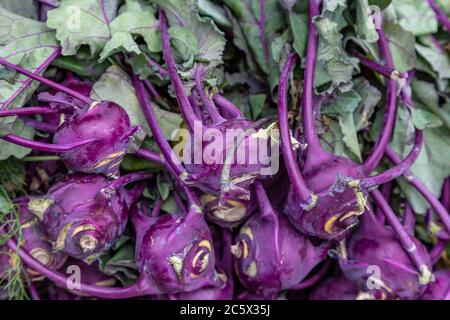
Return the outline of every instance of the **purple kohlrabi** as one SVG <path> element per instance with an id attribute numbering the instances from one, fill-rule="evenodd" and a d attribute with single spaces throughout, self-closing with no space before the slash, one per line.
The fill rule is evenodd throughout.
<path id="1" fill-rule="evenodd" d="M 128 210 L 140 194 L 143 188 L 140 184 L 132 189 L 121 188 L 124 184 L 149 177 L 147 173 L 131 173 L 113 181 L 108 180 L 105 176 L 90 174 L 74 174 L 66 176 L 50 188 L 47 194 L 42 197 L 31 198 L 27 206 L 41 221 L 45 234 L 52 243 L 54 251 L 61 251 L 75 258 L 82 259 L 104 252 L 117 240 L 124 230 L 128 216 Z"/>
<path id="2" fill-rule="evenodd" d="M 90 143 L 68 151 L 60 153 L 61 158 L 69 169 L 80 172 L 91 173 L 100 173 L 109 176 L 117 176 L 120 163 L 127 152 L 131 139 L 137 128 L 131 126 L 129 117 L 125 110 L 120 106 L 112 102 L 103 101 L 98 103 L 93 103 L 88 108 L 76 110 L 74 114 L 63 122 L 59 127 L 54 136 L 54 143 L 58 145 L 71 144 L 81 140 L 86 140 L 95 139 Z"/>
<path id="3" fill-rule="evenodd" d="M 356 300 L 358 296 L 358 289 L 355 283 L 349 280 L 345 276 L 339 275 L 341 276 L 334 276 L 327 278 L 315 287 L 309 295 L 308 299 L 311 300 Z"/>
<path id="4" fill-rule="evenodd" d="M 133 209 L 131 213 L 133 224 L 136 230 L 136 261 L 140 274 L 140 278 L 147 288 L 155 294 L 171 294 L 194 291 L 206 287 L 223 287 L 226 276 L 216 270 L 215 255 L 211 233 L 199 208 L 195 205 L 191 205 L 188 213 L 184 216 L 169 214 L 158 217 L 152 217 L 147 214 L 146 203 L 140 202 Z"/>
<path id="5" fill-rule="evenodd" d="M 429 284 L 426 290 L 420 299 L 423 300 L 450 300 L 450 271 L 446 270 L 439 270 L 435 272 L 435 281 Z"/>
<path id="6" fill-rule="evenodd" d="M 363 292 L 360 296 L 369 299 L 418 299 L 425 290 L 428 280 L 420 277 L 411 258 L 404 249 L 394 233 L 390 228 L 383 225 L 375 218 L 371 211 L 367 210 L 362 219 L 361 224 L 348 241 L 347 245 L 341 245 L 339 259 L 341 269 L 346 277 L 357 284 L 359 289 Z M 424 268 L 431 270 L 431 262 L 425 247 L 418 239 L 413 238 L 415 249 L 425 262 Z"/>
<path id="7" fill-rule="evenodd" d="M 255 293 L 272 299 L 282 290 L 294 288 L 308 275 L 313 268 L 326 258 L 329 244 L 325 243 L 319 246 L 314 246 L 307 237 L 297 232 L 290 224 L 285 216 L 279 216 L 272 207 L 261 184 L 257 183 L 255 187 L 257 196 L 260 203 L 260 212 L 252 216 L 241 228 L 233 246 L 233 252 L 235 256 L 235 269 L 240 281 L 245 288 Z"/>

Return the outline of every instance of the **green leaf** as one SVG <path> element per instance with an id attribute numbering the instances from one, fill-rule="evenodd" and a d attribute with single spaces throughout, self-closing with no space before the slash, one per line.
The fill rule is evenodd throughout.
<path id="1" fill-rule="evenodd" d="M 444 79 L 450 79 L 450 58 L 446 53 L 439 50 L 434 46 L 429 47 L 418 44 L 415 45 L 416 49 L 419 54 L 428 62 L 433 70 L 438 74 L 439 78 Z"/>
<path id="2" fill-rule="evenodd" d="M 439 197 L 445 178 L 450 175 L 450 167 L 447 162 L 450 157 L 450 130 L 442 126 L 437 128 L 428 128 L 424 130 L 424 142 L 421 153 L 418 158 L 412 166 L 411 170 L 416 177 L 425 184 L 436 197 Z M 414 127 L 409 112 L 404 108 L 399 108 L 398 112 L 396 125 L 390 146 L 394 149 L 401 158 L 406 157 L 413 143 L 413 135 Z M 424 214 L 429 205 L 425 200 L 404 178 L 398 180 L 408 200 L 412 205 L 416 213 Z"/>
<path id="3" fill-rule="evenodd" d="M 433 113 L 441 120 L 446 127 L 450 129 L 450 122 L 447 116 L 449 112 L 444 109 L 439 107 L 439 96 L 434 84 L 424 81 L 414 79 L 411 85 L 412 93 L 413 98 L 416 103 L 416 108 L 420 108 Z"/>
<path id="4" fill-rule="evenodd" d="M 129 285 L 134 282 L 137 278 L 137 268 L 135 262 L 135 255 L 134 244 L 128 241 L 120 247 L 116 252 L 104 255 L 99 258 L 100 264 L 99 263 L 100 270 L 104 273 L 108 275 L 114 276 L 120 280 L 124 285 Z"/>
<path id="5" fill-rule="evenodd" d="M 12 156 L 17 157 L 15 158 L 21 159 L 31 153 L 32 149 L 22 147 L 5 141 L 0 138 L 0 160 L 5 160 Z M 23 121 L 18 118 L 14 123 L 11 128 L 11 133 L 21 136 L 28 139 L 33 139 L 34 135 L 34 129 L 30 126 L 25 125 Z"/>
<path id="6" fill-rule="evenodd" d="M 357 78 L 353 80 L 354 86 L 353 88 L 356 92 L 361 98 L 359 105 L 353 115 L 357 131 L 366 128 L 370 124 L 369 120 L 374 112 L 375 108 L 381 99 L 382 95 L 380 91 L 363 78 Z"/>
<path id="7" fill-rule="evenodd" d="M 393 0 L 392 5 L 395 10 L 399 24 L 403 29 L 412 33 L 415 35 L 421 35 L 433 33 L 437 32 L 438 27 L 438 23 L 436 16 L 434 12 L 428 4 L 427 1 L 419 0 Z"/>
<path id="8" fill-rule="evenodd" d="M 53 31 L 46 27 L 44 23 L 39 22 L 19 16 L 0 8 L 0 56 L 15 64 L 19 65 L 24 68 L 30 71 L 34 71 L 46 62 L 51 63 L 47 61 L 51 54 L 55 52 L 58 44 L 55 38 Z M 14 78 L 8 77 L 7 81 L 2 77 L 0 80 L 0 110 L 6 103 L 10 103 L 8 108 L 15 108 L 22 107 L 29 99 L 39 85 L 36 81 L 32 82 L 31 85 L 25 86 L 23 82 L 29 78 L 19 74 L 15 74 Z M 3 119 L 0 122 L 12 122 L 14 118 Z"/>
<path id="9" fill-rule="evenodd" d="M 327 102 L 322 106 L 322 114 L 330 114 L 330 115 L 334 114 L 343 115 L 347 113 L 351 113 L 355 111 L 359 104 L 361 100 L 361 98 L 357 92 L 353 90 L 347 91 L 348 92 L 341 93 Z"/>
<path id="10" fill-rule="evenodd" d="M 248 52 L 252 56 L 257 68 L 266 78 L 270 85 L 272 91 L 278 83 L 279 72 L 278 63 L 280 61 L 275 61 L 270 49 L 271 44 L 277 36 L 283 32 L 285 25 L 284 11 L 278 0 L 266 0 L 264 3 L 264 27 L 260 23 L 262 16 L 261 14 L 260 1 L 252 0 L 224 0 L 225 3 L 231 11 L 235 19 L 236 27 L 240 29 L 240 33 L 235 35 L 240 37 L 234 39 L 236 45 L 241 49 Z M 248 48 L 243 49 L 244 45 Z"/>
<path id="11" fill-rule="evenodd" d="M 159 23 L 155 16 L 152 7 L 142 5 L 138 0 L 127 0 L 127 3 L 121 8 L 120 13 L 110 24 L 110 33 L 112 37 L 106 44 L 101 53 L 99 62 L 101 62 L 111 55 L 119 51 L 132 52 L 139 54 L 141 53 L 137 43 L 135 41 L 134 37 L 139 36 L 143 38 L 150 52 L 157 52 L 161 51 L 161 44 L 159 32 Z"/>
<path id="12" fill-rule="evenodd" d="M 38 20 L 38 2 L 34 0 L 22 0 L 18 1 L 4 0 L 0 0 L 0 7 L 2 7 L 10 12 L 14 12 L 17 15 L 19 15 L 26 18 L 34 20 Z"/>
<path id="13" fill-rule="evenodd" d="M 370 15 L 369 6 L 369 0 L 356 0 L 356 23 L 355 25 L 357 33 L 361 38 L 369 42 L 374 42 L 378 41 L 378 35 L 375 24 L 373 19 Z"/>
<path id="14" fill-rule="evenodd" d="M 300 57 L 304 57 L 306 53 L 307 40 L 309 27 L 308 21 L 309 17 L 305 14 L 297 14 L 292 11 L 289 15 L 289 19 L 290 25 L 294 40 L 294 44 L 293 45 L 296 52 Z"/>
<path id="15" fill-rule="evenodd" d="M 209 17 L 200 17 L 198 10 L 198 0 L 152 0 L 153 3 L 157 4 L 165 10 L 171 31 L 171 36 L 178 36 L 180 28 L 185 29 L 184 35 L 181 39 L 186 39 L 186 34 L 191 33 L 196 39 L 196 50 L 193 61 L 188 60 L 183 62 L 178 61 L 179 67 L 183 72 L 184 79 L 189 80 L 193 79 L 194 66 L 193 62 L 201 62 L 206 70 L 212 72 L 217 65 L 221 64 L 226 41 L 223 34 Z M 189 49 L 180 50 L 181 43 L 179 41 L 174 44 L 177 50 L 184 52 Z M 193 43 L 183 43 L 189 45 L 191 50 Z M 174 35 L 174 26 L 178 32 Z"/>
<path id="16" fill-rule="evenodd" d="M 257 94 L 255 95 L 250 95 L 249 98 L 249 103 L 252 115 L 252 120 L 256 120 L 263 110 L 265 103 L 267 98 L 265 94 Z"/>
<path id="17" fill-rule="evenodd" d="M 369 0 L 369 5 L 374 5 L 378 6 L 381 10 L 383 10 L 391 4 L 392 0 Z"/>
<path id="18" fill-rule="evenodd" d="M 200 14 L 208 16 L 212 18 L 216 24 L 222 26 L 226 27 L 230 27 L 232 26 L 230 21 L 227 16 L 226 12 L 223 7 L 220 6 L 216 4 L 209 0 L 198 0 L 198 6 Z"/>
<path id="19" fill-rule="evenodd" d="M 384 22 L 384 29 L 394 61 L 394 65 L 397 70 L 401 72 L 405 72 L 410 70 L 414 68 L 416 59 L 415 46 L 415 38 L 413 34 L 405 30 L 398 25 L 388 22 Z"/>
<path id="20" fill-rule="evenodd" d="M 319 40 L 315 65 L 315 76 L 314 85 L 317 91 L 331 93 L 334 89 L 339 87 L 343 92 L 351 88 L 351 81 L 353 72 L 358 69 L 358 59 L 348 56 L 343 47 L 343 35 L 339 32 L 347 25 L 343 13 L 347 6 L 345 0 L 335 1 L 324 1 L 323 5 L 322 14 L 314 19 L 315 24 L 319 35 Z"/>
<path id="21" fill-rule="evenodd" d="M 434 128 L 439 127 L 443 125 L 443 122 L 435 115 L 434 114 L 421 109 L 414 108 L 413 110 L 412 108 L 412 119 L 415 127 L 420 130 L 423 130 L 427 128 Z"/>
<path id="22" fill-rule="evenodd" d="M 354 156 L 360 161 L 362 161 L 360 148 L 357 133 L 356 127 L 355 126 L 354 117 L 352 113 L 345 113 L 339 117 L 339 122 L 343 135 L 343 141 L 345 145 Z"/>
<path id="23" fill-rule="evenodd" d="M 82 45 L 88 45 L 92 56 L 98 55 L 111 37 L 109 25 L 116 15 L 119 0 L 62 0 L 59 8 L 54 9 L 48 13 L 47 26 L 56 30 L 56 37 L 61 43 L 63 55 L 75 55 Z"/>
<path id="24" fill-rule="evenodd" d="M 144 116 L 133 85 L 131 80 L 127 73 L 117 66 L 111 66 L 94 85 L 91 94 L 92 99 L 113 101 L 123 107 L 127 112 L 133 126 L 139 125 L 144 133 L 151 137 L 151 133 L 147 122 Z M 178 114 L 167 111 L 160 108 L 153 102 L 153 110 L 166 139 L 170 139 L 173 132 L 181 126 L 182 118 Z M 139 136 L 137 140 L 140 144 L 145 136 Z"/>

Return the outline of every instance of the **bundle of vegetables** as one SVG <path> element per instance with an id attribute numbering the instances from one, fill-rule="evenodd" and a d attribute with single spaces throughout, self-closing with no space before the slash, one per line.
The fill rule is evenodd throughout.
<path id="1" fill-rule="evenodd" d="M 449 270 L 450 210 L 450 6 L 449 0 L 223 0 L 59 0 L 0 1 L 0 160 L 0 298 L 5 299 L 155 299 L 190 300 L 301 299 L 322 300 L 387 299 L 450 300 Z"/>

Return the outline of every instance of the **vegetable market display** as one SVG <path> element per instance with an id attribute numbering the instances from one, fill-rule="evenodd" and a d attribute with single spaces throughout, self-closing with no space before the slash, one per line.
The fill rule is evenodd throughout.
<path id="1" fill-rule="evenodd" d="M 126 299 L 211 300 L 450 300 L 450 0 L 135 0 L 0 0 L 0 298 L 45 300 Z"/>

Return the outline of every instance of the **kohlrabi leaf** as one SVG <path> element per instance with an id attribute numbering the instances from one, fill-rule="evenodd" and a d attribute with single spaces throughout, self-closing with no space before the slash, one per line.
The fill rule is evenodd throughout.
<path id="1" fill-rule="evenodd" d="M 134 282 L 137 278 L 137 268 L 135 262 L 135 255 L 134 244 L 128 241 L 122 245 L 117 251 L 103 255 L 99 259 L 99 264 L 100 270 L 104 273 L 108 275 L 114 276 L 120 280 L 123 285 L 129 285 Z"/>
<path id="2" fill-rule="evenodd" d="M 35 20 L 39 19 L 38 18 L 38 1 L 32 0 L 22 0 L 18 1 L 10 0 L 0 0 L 0 6 L 10 12 L 14 12 L 17 15 L 27 18 Z"/>
<path id="3" fill-rule="evenodd" d="M 249 50 L 259 70 L 261 70 L 269 83 L 271 90 L 278 84 L 279 69 L 278 65 L 280 61 L 275 61 L 270 49 L 271 44 L 278 34 L 282 33 L 283 29 L 286 25 L 284 15 L 284 10 L 278 0 L 268 0 L 264 1 L 252 0 L 224 0 L 225 3 L 232 13 L 238 24 L 237 28 L 240 28 L 242 39 L 234 39 L 236 45 L 242 49 L 241 43 L 245 43 Z"/>
<path id="4" fill-rule="evenodd" d="M 198 0 L 198 8 L 201 15 L 203 15 L 211 17 L 217 25 L 226 27 L 230 27 L 232 26 L 230 21 L 227 16 L 226 12 L 224 8 L 210 0 Z"/>
<path id="5" fill-rule="evenodd" d="M 395 10 L 399 25 L 405 30 L 410 32 L 416 35 L 421 35 L 433 33 L 437 31 L 438 27 L 438 23 L 436 16 L 434 12 L 426 1 L 420 0 L 393 0 L 392 5 Z"/>
<path id="6" fill-rule="evenodd" d="M 359 105 L 353 115 L 357 131 L 365 128 L 370 125 L 369 119 L 370 119 L 377 105 L 381 99 L 382 95 L 380 91 L 375 87 L 370 85 L 368 81 L 363 78 L 357 78 L 353 80 L 354 85 L 353 89 L 361 98 Z"/>
<path id="7" fill-rule="evenodd" d="M 257 94 L 255 95 L 250 95 L 249 98 L 249 103 L 253 120 L 256 120 L 262 112 L 267 98 L 265 94 Z"/>
<path id="8" fill-rule="evenodd" d="M 385 22 L 383 25 L 384 30 L 389 42 L 389 45 L 394 62 L 395 67 L 398 71 L 403 72 L 409 71 L 414 68 L 416 59 L 415 46 L 415 38 L 413 34 L 405 30 L 398 25 L 390 22 Z"/>
<path id="9" fill-rule="evenodd" d="M 382 10 L 383 10 L 391 4 L 392 0 L 369 0 L 369 5 L 373 5 L 377 6 Z"/>
<path id="10" fill-rule="evenodd" d="M 111 66 L 98 81 L 94 84 L 91 97 L 95 99 L 107 100 L 112 101 L 122 106 L 127 112 L 131 120 L 132 125 L 139 125 L 142 131 L 151 137 L 151 133 L 147 122 L 144 116 L 133 86 L 130 78 L 127 73 L 117 66 Z M 153 102 L 153 110 L 160 126 L 166 138 L 169 139 L 174 131 L 180 127 L 182 120 L 180 115 L 161 109 Z M 142 143 L 143 136 L 139 139 Z"/>
<path id="11" fill-rule="evenodd" d="M 322 111 L 321 109 L 322 114 L 336 115 L 343 115 L 347 113 L 353 113 L 359 105 L 361 98 L 357 92 L 352 90 L 346 92 L 340 93 L 336 96 L 334 96 L 322 106 Z"/>
<path id="12" fill-rule="evenodd" d="M 428 128 L 424 130 L 424 142 L 421 153 L 418 158 L 412 166 L 411 170 L 416 177 L 425 184 L 436 197 L 439 197 L 444 179 L 450 175 L 450 167 L 447 162 L 450 156 L 450 130 L 443 126 L 436 128 Z M 406 157 L 412 144 L 414 127 L 410 114 L 403 106 L 398 111 L 396 126 L 394 132 L 393 138 L 390 145 L 397 153 L 402 158 Z M 421 195 L 403 178 L 399 179 L 400 185 L 416 213 L 425 213 L 429 205 Z"/>
<path id="13" fill-rule="evenodd" d="M 22 147 L 12 143 L 4 141 L 5 140 L 0 139 L 0 160 L 5 160 L 12 156 L 17 157 L 15 158 L 21 159 L 31 153 L 32 149 Z M 34 129 L 30 126 L 25 125 L 23 121 L 18 118 L 11 127 L 10 132 L 16 135 L 18 135 L 28 139 L 33 139 L 34 135 Z"/>
<path id="14" fill-rule="evenodd" d="M 356 23 L 355 25 L 357 34 L 363 39 L 369 42 L 376 42 L 378 39 L 378 35 L 373 17 L 372 18 L 368 0 L 355 0 L 356 10 Z"/>
<path id="15" fill-rule="evenodd" d="M 135 40 L 135 37 L 142 37 L 146 44 L 149 52 L 159 52 L 161 49 L 161 44 L 159 30 L 159 23 L 155 16 L 155 10 L 151 6 L 142 4 L 139 0 L 128 0 L 126 4 L 121 8 L 120 13 L 110 24 L 110 29 L 111 39 L 105 45 L 100 55 L 100 63 L 114 53 L 122 51 L 140 54 L 141 50 Z"/>
<path id="16" fill-rule="evenodd" d="M 436 72 L 441 79 L 450 79 L 450 59 L 448 54 L 440 48 L 436 48 L 434 45 L 426 46 L 420 44 L 416 44 L 416 49 L 420 56 L 422 56 L 427 62 L 431 66 L 432 70 Z"/>
<path id="17" fill-rule="evenodd" d="M 225 45 L 225 39 L 223 34 L 209 17 L 200 17 L 198 9 L 198 0 L 152 0 L 153 3 L 157 4 L 165 10 L 169 24 L 169 32 L 172 38 L 172 46 L 176 52 L 188 53 L 188 55 L 183 57 L 184 61 L 179 61 L 180 57 L 176 57 L 179 70 L 183 79 L 187 81 L 193 79 L 195 62 L 201 62 L 205 70 L 212 72 L 215 67 L 222 63 L 222 58 Z M 208 79 L 208 73 L 204 76 Z"/>
<path id="18" fill-rule="evenodd" d="M 343 91 L 348 91 L 351 87 L 351 81 L 353 72 L 358 68 L 358 60 L 349 56 L 343 48 L 343 36 L 340 32 L 347 24 L 345 19 L 343 13 L 347 6 L 346 1 L 342 0 L 338 1 L 325 0 L 323 4 L 322 14 L 315 18 L 314 22 L 319 36 L 315 73 L 314 85 L 317 91 L 331 93 L 334 89 L 339 87 Z"/>
<path id="19" fill-rule="evenodd" d="M 42 73 L 51 62 L 50 56 L 59 48 L 54 35 L 54 31 L 46 27 L 44 23 L 39 22 L 19 16 L 0 8 L 0 57 L 1 57 L 30 71 L 35 72 L 38 68 Z M 36 81 L 27 86 L 27 82 L 28 78 L 16 73 L 12 79 L 11 74 L 7 79 L 0 78 L 0 109 L 7 107 L 10 108 L 17 108 L 23 106 L 28 100 L 39 85 Z M 3 119 L 0 122 L 11 122 L 13 118 Z"/>
<path id="20" fill-rule="evenodd" d="M 438 117 L 444 124 L 450 130 L 450 123 L 447 118 L 445 114 L 449 112 L 444 109 L 439 107 L 439 96 L 434 84 L 425 81 L 419 80 L 413 80 L 411 85 L 413 98 L 416 103 L 416 107 L 423 109 L 432 113 Z"/>
<path id="21" fill-rule="evenodd" d="M 119 0 L 63 0 L 58 8 L 54 9 L 48 13 L 47 26 L 56 30 L 56 37 L 61 43 L 63 55 L 75 55 L 80 47 L 84 45 L 89 46 L 91 55 L 95 56 L 99 54 L 107 42 L 111 39 L 110 24 L 115 17 L 118 9 Z"/>
<path id="22" fill-rule="evenodd" d="M 289 15 L 289 20 L 290 26 L 293 36 L 294 42 L 293 40 L 293 45 L 296 52 L 300 57 L 304 57 L 306 52 L 307 39 L 308 35 L 309 26 L 308 21 L 308 15 L 304 14 L 299 14 L 292 12 Z"/>
<path id="23" fill-rule="evenodd" d="M 361 152 L 357 134 L 357 130 L 355 126 L 354 115 L 349 112 L 339 116 L 339 123 L 342 131 L 343 137 L 343 141 L 345 145 L 352 154 L 360 161 L 362 161 L 361 156 Z"/>
<path id="24" fill-rule="evenodd" d="M 434 128 L 439 127 L 443 125 L 443 123 L 437 116 L 430 112 L 421 109 L 415 108 L 412 111 L 412 119 L 415 127 L 420 130 L 423 130 L 427 128 Z"/>

